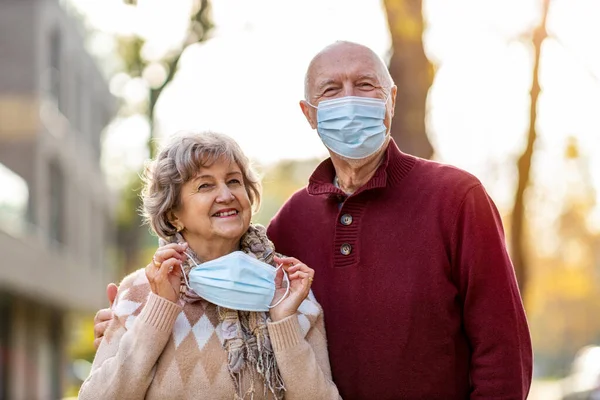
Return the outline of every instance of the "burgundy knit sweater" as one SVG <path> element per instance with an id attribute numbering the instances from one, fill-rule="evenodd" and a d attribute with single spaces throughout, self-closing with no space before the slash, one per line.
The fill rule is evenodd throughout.
<path id="1" fill-rule="evenodd" d="M 402 153 L 392 140 L 382 164 L 368 183 L 349 197 L 332 184 L 335 174 L 331 160 L 324 161 L 311 176 L 308 186 L 294 194 L 271 222 L 268 233 L 279 252 L 297 257 L 316 271 L 313 290 L 324 311 L 333 378 L 345 400 L 426 399 L 526 399 L 532 375 L 532 352 L 529 332 L 512 265 L 507 253 L 504 234 L 498 211 L 479 181 L 472 175 L 453 167 L 421 159 Z"/>

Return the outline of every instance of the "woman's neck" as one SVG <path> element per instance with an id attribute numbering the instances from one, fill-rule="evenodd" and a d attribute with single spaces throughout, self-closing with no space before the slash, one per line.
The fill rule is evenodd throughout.
<path id="1" fill-rule="evenodd" d="M 187 237 L 184 234 L 184 238 L 201 262 L 210 261 L 223 256 L 240 249 L 240 239 L 232 240 L 225 240 L 221 239 L 217 240 L 206 240 L 205 238 Z"/>

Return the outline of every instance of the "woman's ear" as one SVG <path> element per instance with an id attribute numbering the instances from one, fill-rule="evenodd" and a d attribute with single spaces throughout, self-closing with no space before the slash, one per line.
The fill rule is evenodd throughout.
<path id="1" fill-rule="evenodd" d="M 183 229 L 183 225 L 180 221 L 175 212 L 171 211 L 170 210 L 167 214 L 167 219 L 170 224 L 179 232 Z"/>

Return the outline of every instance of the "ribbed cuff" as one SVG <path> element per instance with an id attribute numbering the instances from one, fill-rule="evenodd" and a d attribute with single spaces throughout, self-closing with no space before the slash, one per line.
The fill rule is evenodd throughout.
<path id="1" fill-rule="evenodd" d="M 150 293 L 147 301 L 138 318 L 142 322 L 150 325 L 154 327 L 158 330 L 164 331 L 172 329 L 172 327 L 177 317 L 182 310 L 181 306 L 163 298 L 153 293 Z"/>
<path id="2" fill-rule="evenodd" d="M 303 334 L 298 319 L 298 315 L 293 315 L 276 322 L 268 322 L 268 329 L 274 351 L 277 352 L 295 346 L 303 340 Z"/>

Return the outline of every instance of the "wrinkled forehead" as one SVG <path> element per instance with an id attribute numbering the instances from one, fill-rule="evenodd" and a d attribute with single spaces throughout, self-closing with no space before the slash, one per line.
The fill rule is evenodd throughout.
<path id="1" fill-rule="evenodd" d="M 370 50 L 359 47 L 346 47 L 340 46 L 329 50 L 321 54 L 314 59 L 309 68 L 308 75 L 310 89 L 312 90 L 317 87 L 328 81 L 332 81 L 355 80 L 363 78 L 370 78 L 383 85 L 384 78 L 382 68 L 385 68 L 380 59 L 373 53 Z"/>
<path id="2" fill-rule="evenodd" d="M 190 154 L 189 158 L 182 159 L 177 166 L 177 170 L 180 174 L 181 178 L 184 182 L 189 182 L 195 180 L 200 176 L 210 174 L 216 170 L 220 170 L 228 172 L 236 171 L 240 171 L 240 167 L 236 161 L 234 155 L 230 152 L 224 152 L 208 151 L 204 152 L 198 151 Z"/>

